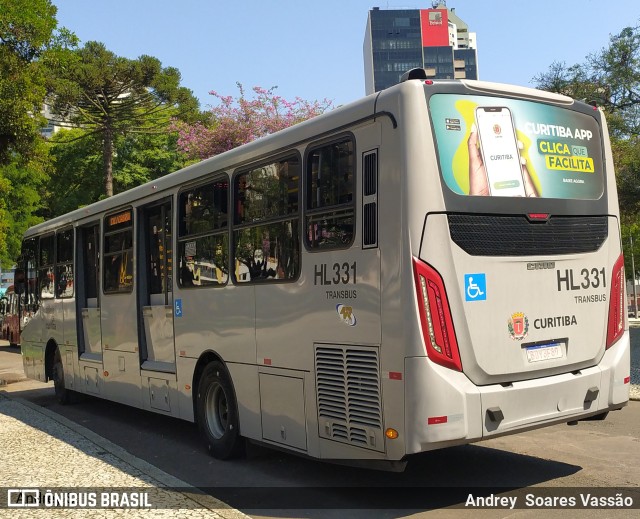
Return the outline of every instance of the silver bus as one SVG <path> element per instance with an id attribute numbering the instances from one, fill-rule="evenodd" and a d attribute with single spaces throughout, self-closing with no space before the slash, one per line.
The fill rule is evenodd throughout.
<path id="1" fill-rule="evenodd" d="M 410 80 L 300 124 L 29 229 L 24 236 L 21 267 L 35 275 L 36 314 L 23 329 L 22 351 L 26 376 L 43 381 L 52 380 L 61 403 L 81 392 L 198 424 L 211 455 L 222 459 L 240 454 L 247 440 L 321 459 L 348 460 L 401 469 L 412 454 L 556 424 L 599 418 L 628 404 L 630 380 L 630 351 L 616 185 L 606 123 L 601 110 L 567 97 L 526 88 L 481 82 Z"/>

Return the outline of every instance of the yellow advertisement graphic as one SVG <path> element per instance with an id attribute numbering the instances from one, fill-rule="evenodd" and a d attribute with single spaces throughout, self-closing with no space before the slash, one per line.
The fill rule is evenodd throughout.
<path id="1" fill-rule="evenodd" d="M 585 173 L 594 173 L 594 164 L 593 159 L 586 157 L 587 158 L 572 156 L 567 156 L 547 155 L 545 158 L 547 168 L 551 170 L 580 172 Z"/>
<path id="2" fill-rule="evenodd" d="M 545 163 L 548 170 L 567 171 L 586 173 L 594 173 L 595 171 L 593 158 L 588 157 L 588 149 L 584 146 L 570 145 L 565 142 L 541 139 L 537 143 L 539 152 L 545 157 Z"/>

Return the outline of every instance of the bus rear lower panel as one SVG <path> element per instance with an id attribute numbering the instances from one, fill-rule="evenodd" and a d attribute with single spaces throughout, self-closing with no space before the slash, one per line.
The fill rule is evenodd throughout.
<path id="1" fill-rule="evenodd" d="M 628 370 L 630 355 L 629 335 L 627 331 L 618 342 L 608 349 L 597 366 L 553 376 L 477 387 L 464 374 L 436 365 L 426 357 L 414 357 L 405 359 L 406 387 L 406 454 L 412 454 L 453 445 L 473 442 L 492 437 L 520 432 L 558 423 L 571 422 L 620 408 L 627 404 L 629 396 Z"/>

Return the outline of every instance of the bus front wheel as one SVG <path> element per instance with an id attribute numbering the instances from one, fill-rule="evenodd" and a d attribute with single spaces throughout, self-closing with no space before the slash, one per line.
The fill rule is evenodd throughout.
<path id="1" fill-rule="evenodd" d="M 239 422 L 237 404 L 230 376 L 222 363 L 215 361 L 208 364 L 205 368 L 198 386 L 197 401 L 197 415 L 199 427 L 209 451 L 212 456 L 218 459 L 227 459 L 235 457 L 242 453 L 244 446 L 244 442 L 239 433 Z"/>

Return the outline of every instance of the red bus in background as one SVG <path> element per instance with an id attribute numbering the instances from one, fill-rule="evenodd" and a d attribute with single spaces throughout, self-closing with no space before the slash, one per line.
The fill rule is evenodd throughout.
<path id="1" fill-rule="evenodd" d="M 23 293 L 17 294 L 15 288 L 15 284 L 9 286 L 5 293 L 0 299 L 0 340 L 8 340 L 11 346 L 20 346 L 20 336 L 23 328 L 30 319 L 37 309 L 34 303 L 34 297 L 35 279 L 29 279 L 30 289 L 27 295 Z"/>
<path id="2" fill-rule="evenodd" d="M 0 335 L 0 339 L 9 341 L 12 346 L 20 344 L 20 320 L 21 306 L 18 302 L 19 298 L 14 289 L 14 285 L 11 285 L 0 300 L 0 318 L 1 322 Z"/>

